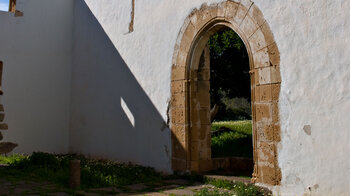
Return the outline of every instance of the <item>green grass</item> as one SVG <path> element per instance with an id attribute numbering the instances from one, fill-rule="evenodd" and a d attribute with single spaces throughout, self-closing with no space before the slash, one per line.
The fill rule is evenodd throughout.
<path id="1" fill-rule="evenodd" d="M 25 158 L 26 157 L 25 155 L 17 154 L 12 154 L 14 155 L 6 156 L 0 155 L 0 164 L 11 164 L 17 161 L 21 161 L 20 160 Z"/>
<path id="2" fill-rule="evenodd" d="M 241 133 L 252 134 L 252 121 L 250 120 L 243 120 L 241 121 L 220 121 L 216 122 L 214 121 L 211 126 L 211 130 L 214 131 L 220 128 L 220 127 L 224 127 L 228 128 L 232 130 L 234 130 Z"/>
<path id="3" fill-rule="evenodd" d="M 199 196 L 226 196 L 230 195 L 243 196 L 267 196 L 271 195 L 270 193 L 266 193 L 263 189 L 250 184 L 247 185 L 243 183 L 239 182 L 232 182 L 225 180 L 217 180 L 207 179 L 206 183 L 214 186 L 217 188 L 212 189 L 206 188 L 201 190 L 194 195 Z"/>
<path id="4" fill-rule="evenodd" d="M 0 168 L 0 176 L 10 181 L 27 180 L 33 179 L 41 181 L 46 181 L 57 184 L 63 187 L 68 187 L 69 171 L 69 161 L 73 159 L 79 159 L 81 162 L 81 188 L 88 188 L 111 187 L 111 186 L 123 188 L 123 186 L 140 183 L 149 184 L 160 182 L 162 179 L 161 175 L 152 168 L 129 164 L 125 164 L 109 161 L 88 159 L 82 156 L 74 155 L 55 155 L 44 153 L 34 153 L 30 156 L 18 155 L 13 155 L 8 157 L 0 156 L 0 164 L 10 164 L 6 167 Z"/>
<path id="5" fill-rule="evenodd" d="M 238 157 L 245 157 L 252 158 L 253 154 L 252 131 L 252 124 L 250 120 L 243 121 L 230 121 L 212 122 L 212 131 L 217 130 L 221 127 L 225 127 L 230 129 L 233 131 L 229 132 L 223 133 L 219 135 L 212 138 L 212 142 L 211 146 L 212 152 L 212 157 L 231 157 L 235 156 Z"/>

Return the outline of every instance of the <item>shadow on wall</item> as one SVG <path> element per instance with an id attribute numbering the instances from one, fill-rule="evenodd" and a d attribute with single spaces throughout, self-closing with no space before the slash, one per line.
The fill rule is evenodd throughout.
<path id="1" fill-rule="evenodd" d="M 153 167 L 160 171 L 171 172 L 171 132 L 164 120 L 123 60 L 116 48 L 91 11 L 83 0 L 79 0 L 75 2 L 74 42 L 73 49 L 74 54 L 72 74 L 72 105 L 70 133 L 70 151 L 95 157 L 112 159 L 127 162 L 131 162 Z"/>

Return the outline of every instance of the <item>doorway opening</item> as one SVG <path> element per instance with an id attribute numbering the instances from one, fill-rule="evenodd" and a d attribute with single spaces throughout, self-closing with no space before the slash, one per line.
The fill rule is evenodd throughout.
<path id="1" fill-rule="evenodd" d="M 210 100 L 211 140 L 211 154 L 213 165 L 213 170 L 220 174 L 251 177 L 254 165 L 253 160 L 252 118 L 251 99 L 251 85 L 249 61 L 249 57 L 244 43 L 239 36 L 231 29 L 227 27 L 223 27 L 209 38 L 208 43 L 208 48 L 210 52 Z"/>
<path id="2" fill-rule="evenodd" d="M 249 58 L 249 65 L 250 87 L 244 88 L 251 91 L 251 116 L 253 156 L 253 169 L 252 181 L 270 185 L 278 185 L 281 180 L 281 171 L 278 165 L 277 145 L 280 141 L 280 130 L 279 109 L 278 105 L 281 81 L 280 72 L 280 56 L 272 33 L 261 12 L 253 2 L 249 1 L 240 2 L 232 1 L 223 1 L 225 2 L 209 5 L 203 4 L 201 8 L 193 10 L 185 20 L 176 41 L 172 63 L 171 86 L 171 98 L 169 110 L 172 135 L 172 167 L 174 171 L 193 172 L 203 172 L 212 170 L 217 168 L 215 153 L 213 159 L 211 135 L 211 99 L 210 94 L 211 90 L 210 85 L 210 50 L 207 42 L 213 35 L 226 29 L 234 30 L 243 42 Z M 231 102 L 228 98 L 227 105 Z M 237 96 L 241 98 L 245 96 Z"/>

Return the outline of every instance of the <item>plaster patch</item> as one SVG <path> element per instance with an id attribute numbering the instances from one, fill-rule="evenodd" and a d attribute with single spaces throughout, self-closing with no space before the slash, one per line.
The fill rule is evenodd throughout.
<path id="1" fill-rule="evenodd" d="M 303 129 L 306 134 L 310 136 L 311 134 L 311 126 L 309 125 L 305 125 Z"/>

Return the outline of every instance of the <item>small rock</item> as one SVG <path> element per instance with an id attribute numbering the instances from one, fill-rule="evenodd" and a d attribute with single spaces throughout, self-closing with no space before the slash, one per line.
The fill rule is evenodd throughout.
<path id="1" fill-rule="evenodd" d="M 0 123 L 0 130 L 8 130 L 8 125 L 4 123 Z"/>

